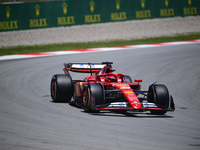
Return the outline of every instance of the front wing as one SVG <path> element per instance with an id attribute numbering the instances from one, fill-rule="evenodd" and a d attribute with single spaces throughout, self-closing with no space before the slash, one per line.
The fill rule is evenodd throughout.
<path id="1" fill-rule="evenodd" d="M 157 105 L 153 103 L 151 103 L 145 102 L 141 103 L 141 107 L 139 108 L 132 108 L 129 104 L 128 102 L 112 102 L 114 103 L 109 103 L 101 105 L 97 105 L 93 108 L 96 110 L 120 110 L 135 111 L 143 111 L 158 110 L 170 111 L 174 111 L 175 107 L 174 109 L 173 106 L 170 105 L 169 108 L 162 108 Z"/>

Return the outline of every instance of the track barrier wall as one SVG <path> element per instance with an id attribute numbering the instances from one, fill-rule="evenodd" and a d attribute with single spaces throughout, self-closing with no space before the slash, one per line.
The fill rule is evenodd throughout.
<path id="1" fill-rule="evenodd" d="M 21 30 L 56 27 L 76 25 L 98 23 L 110 22 L 131 20 L 144 19 L 161 18 L 181 16 L 181 17 L 188 16 L 193 16 L 200 15 L 200 0 L 64 0 L 62 1 L 36 2 L 22 3 L 8 3 L 0 4 L 0 32 L 6 31 Z"/>

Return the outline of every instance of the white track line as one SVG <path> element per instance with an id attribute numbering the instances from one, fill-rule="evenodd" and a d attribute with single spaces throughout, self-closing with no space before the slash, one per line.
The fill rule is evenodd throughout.
<path id="1" fill-rule="evenodd" d="M 140 48 L 156 47 L 172 45 L 181 45 L 185 44 L 200 43 L 200 40 L 192 40 L 188 41 L 184 41 L 174 42 L 163 43 L 151 44 L 139 45 L 121 46 L 117 47 L 99 48 L 88 49 L 72 50 L 50 52 L 36 53 L 28 54 L 12 55 L 0 56 L 0 60 L 5 60 L 20 59 L 31 58 L 40 57 L 49 56 L 64 55 L 77 54 L 82 53 L 95 52 L 112 51 L 131 49 Z"/>

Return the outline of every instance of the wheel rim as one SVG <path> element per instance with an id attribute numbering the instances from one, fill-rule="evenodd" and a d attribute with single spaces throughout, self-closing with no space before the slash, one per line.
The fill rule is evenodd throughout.
<path id="1" fill-rule="evenodd" d="M 88 106 L 88 98 L 89 100 L 88 90 L 85 90 L 83 94 L 83 104 L 84 106 Z"/>
<path id="2" fill-rule="evenodd" d="M 52 81 L 51 86 L 51 94 L 52 98 L 55 98 L 56 94 L 56 82 L 54 81 Z"/>

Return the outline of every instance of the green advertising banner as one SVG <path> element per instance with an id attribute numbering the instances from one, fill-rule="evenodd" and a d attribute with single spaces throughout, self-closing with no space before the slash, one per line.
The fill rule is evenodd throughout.
<path id="1" fill-rule="evenodd" d="M 182 12 L 182 16 L 197 15 L 199 15 L 200 13 L 200 1 L 198 0 L 183 0 L 182 3 L 182 8 L 178 8 L 181 9 Z"/>
<path id="2" fill-rule="evenodd" d="M 135 3 L 136 9 L 135 7 L 135 12 L 134 17 L 135 15 L 134 19 L 146 19 L 153 18 L 154 14 L 154 8 L 153 10 L 154 5 L 155 4 L 151 2 L 153 1 L 147 0 L 136 0 Z"/>
<path id="3" fill-rule="evenodd" d="M 179 16 L 177 15 L 178 13 L 176 8 L 177 6 L 177 0 L 158 0 L 157 6 L 158 6 L 156 10 L 155 8 L 155 16 L 153 17 L 158 18 L 162 17 L 162 18 L 166 17 L 170 17 Z"/>
<path id="4" fill-rule="evenodd" d="M 143 19 L 162 18 L 180 16 L 191 16 L 200 15 L 200 0 L 64 0 L 62 1 L 36 2 L 24 3 L 10 3 L 0 4 L 0 32 L 5 31 L 21 30 L 32 29 L 45 28 L 76 25 L 110 22 Z"/>
<path id="5" fill-rule="evenodd" d="M 131 7 L 130 6 L 130 1 L 128 0 L 110 0 L 108 11 L 108 22 L 113 21 L 120 21 L 131 20 L 131 15 L 132 14 L 128 13 L 128 9 L 129 11 Z"/>
<path id="6" fill-rule="evenodd" d="M 23 20 L 22 14 L 23 16 L 21 9 L 22 11 L 22 5 L 0 5 L 0 31 L 4 31 L 15 30 L 22 29 L 22 23 L 23 25 L 22 18 Z"/>

